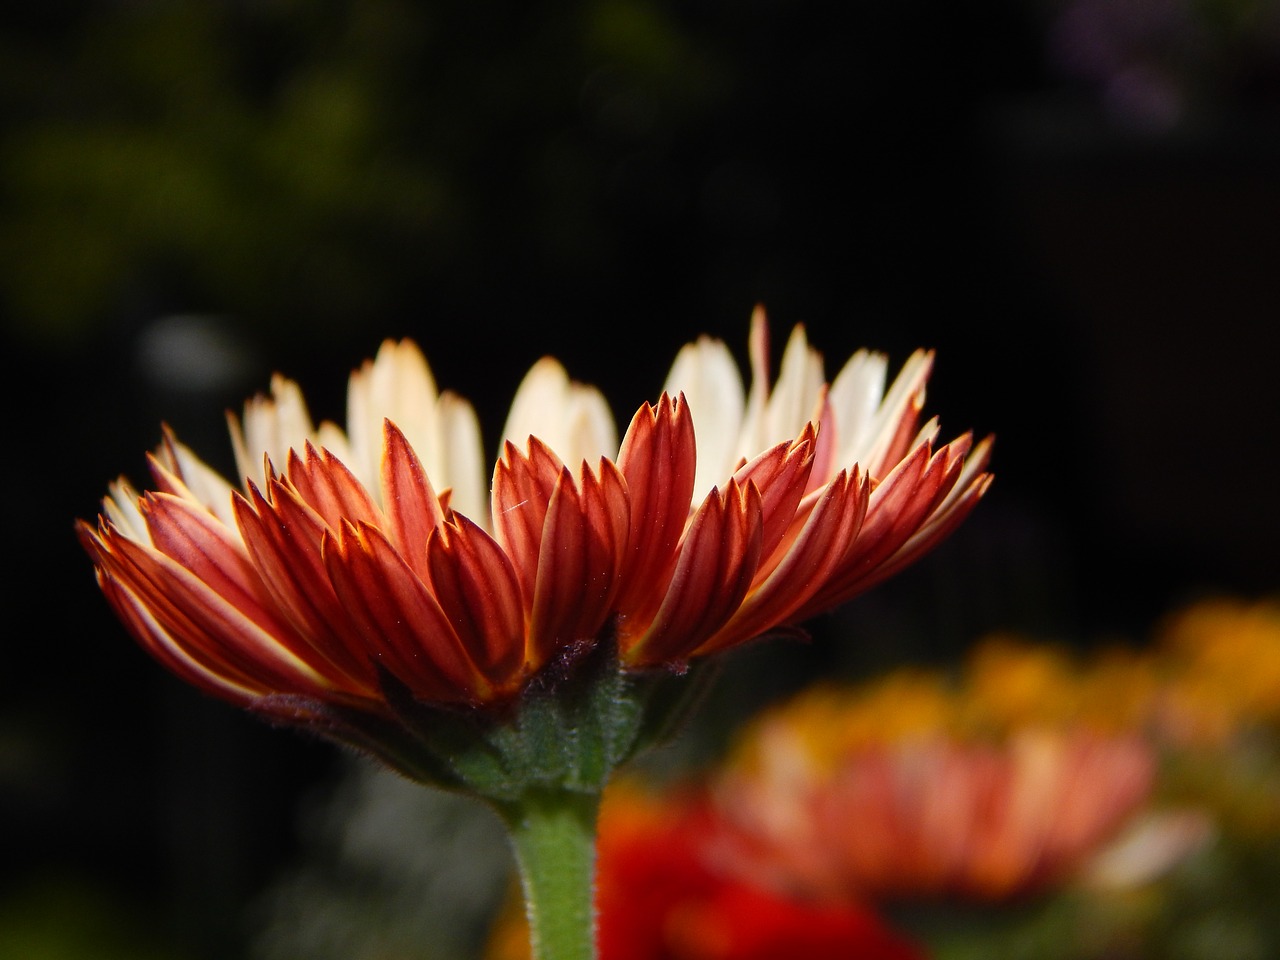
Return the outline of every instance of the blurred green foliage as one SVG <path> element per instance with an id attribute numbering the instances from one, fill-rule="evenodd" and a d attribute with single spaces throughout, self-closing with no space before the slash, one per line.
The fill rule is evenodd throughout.
<path id="1" fill-rule="evenodd" d="M 55 877 L 31 880 L 19 890 L 0 898 L 0 956 L 25 960 L 185 960 L 185 956 L 169 946 L 140 906 L 91 881 L 63 874 Z"/>
<path id="2" fill-rule="evenodd" d="M 68 4 L 73 16 L 30 14 L 0 34 L 0 104 L 11 119 L 0 157 L 0 302 L 7 324 L 33 339 L 72 339 L 141 300 L 169 298 L 188 307 L 289 325 L 289 317 L 306 317 L 312 327 L 393 310 L 423 289 L 474 276 L 485 248 L 509 246 L 544 259 L 537 267 L 576 277 L 604 268 L 613 253 L 607 228 L 619 162 L 640 148 L 652 155 L 671 149 L 674 130 L 697 122 L 732 90 L 733 70 L 661 5 L 634 0 L 594 0 L 552 8 L 494 3 L 429 5 L 398 0 L 208 4 L 182 0 L 153 4 Z"/>

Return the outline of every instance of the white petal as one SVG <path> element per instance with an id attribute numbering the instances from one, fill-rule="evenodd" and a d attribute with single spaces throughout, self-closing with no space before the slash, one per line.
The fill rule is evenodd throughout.
<path id="1" fill-rule="evenodd" d="M 230 417 L 230 424 L 237 467 L 241 477 L 263 482 L 263 458 L 265 453 L 276 465 L 284 464 L 289 449 L 301 449 L 308 440 L 315 440 L 315 431 L 300 388 L 295 382 L 277 374 L 272 377 L 270 396 L 258 395 L 245 404 L 243 421 Z"/>
<path id="2" fill-rule="evenodd" d="M 440 446 L 436 409 L 437 399 L 436 383 L 423 353 L 412 341 L 383 341 L 374 360 L 365 362 L 349 379 L 347 430 L 353 462 L 348 464 L 359 479 L 370 489 L 376 489 L 381 460 L 384 420 L 390 419 L 404 434 L 430 476 L 435 476 Z"/>
<path id="3" fill-rule="evenodd" d="M 323 421 L 317 429 L 317 440 L 320 446 L 327 450 L 350 468 L 356 458 L 346 433 L 332 421 Z M 365 479 L 361 477 L 362 483 Z"/>
<path id="4" fill-rule="evenodd" d="M 757 306 L 752 315 L 748 344 L 751 373 L 751 382 L 740 435 L 739 453 L 748 459 L 767 448 L 765 420 L 770 378 L 769 337 L 767 321 L 762 307 Z"/>
<path id="5" fill-rule="evenodd" d="M 613 458 L 618 454 L 617 430 L 612 413 L 602 394 L 596 388 L 571 381 L 562 365 L 552 357 L 544 357 L 531 368 L 518 388 L 502 434 L 502 442 L 509 441 L 523 449 L 530 436 L 536 436 L 554 450 L 565 464 L 575 464 L 583 460 L 593 463 L 602 456 Z"/>
<path id="6" fill-rule="evenodd" d="M 433 484 L 452 489 L 451 507 L 483 526 L 488 526 L 489 486 L 487 480 L 486 463 L 478 418 L 472 405 L 460 396 L 447 391 L 440 396 L 438 407 L 439 425 L 445 467 L 440 477 L 430 474 Z"/>
<path id="7" fill-rule="evenodd" d="M 904 419 L 917 417 L 925 400 L 925 387 L 932 368 L 933 353 L 917 349 L 909 358 L 895 379 L 873 421 L 872 431 L 861 464 L 875 477 L 884 476 L 895 465 L 882 462 Z"/>
<path id="8" fill-rule="evenodd" d="M 765 420 L 766 424 L 763 447 L 743 453 L 749 457 L 776 443 L 795 437 L 815 415 L 817 402 L 824 380 L 822 355 L 809 346 L 803 326 L 798 324 L 793 330 L 782 357 L 778 381 L 770 395 Z"/>
<path id="9" fill-rule="evenodd" d="M 145 520 L 138 507 L 139 493 L 122 477 L 109 485 L 109 494 L 103 501 L 103 511 L 110 522 L 125 536 L 133 541 L 150 545 L 150 539 Z"/>
<path id="10" fill-rule="evenodd" d="M 853 354 L 832 382 L 829 397 L 833 412 L 837 448 L 835 462 L 839 467 L 847 467 L 864 462 L 868 443 L 872 432 L 874 416 L 883 399 L 887 376 L 887 358 L 884 354 L 863 349 Z"/>
<path id="11" fill-rule="evenodd" d="M 189 492 L 192 498 L 209 510 L 231 530 L 238 531 L 232 504 L 233 487 L 229 481 L 197 456 L 189 447 L 175 440 L 168 445 L 176 461 L 173 465 L 177 474 Z"/>
<path id="12" fill-rule="evenodd" d="M 697 342 L 685 345 L 677 355 L 663 388 L 672 398 L 684 393 L 693 423 L 697 445 L 697 460 L 695 480 L 695 500 L 699 502 L 715 485 L 721 484 L 732 474 L 740 455 L 740 440 L 745 404 L 745 389 L 736 363 L 724 342 L 703 336 Z"/>

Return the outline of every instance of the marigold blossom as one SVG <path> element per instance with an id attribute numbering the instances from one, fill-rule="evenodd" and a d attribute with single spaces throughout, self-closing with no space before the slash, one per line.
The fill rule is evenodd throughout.
<path id="1" fill-rule="evenodd" d="M 887 388 L 885 357 L 862 350 L 829 383 L 801 328 L 792 333 L 771 388 L 764 314 L 756 312 L 751 333 L 752 383 L 744 387 L 725 345 L 706 338 L 681 350 L 659 401 L 639 407 L 619 445 L 611 411 L 599 391 L 576 383 L 550 358 L 537 363 L 516 391 L 497 464 L 486 470 L 477 416 L 465 399 L 439 389 L 424 356 L 412 342 L 388 342 L 350 378 L 346 427 L 313 423 L 298 385 L 280 375 L 229 424 L 241 483 L 224 479 L 167 430 L 149 461 L 154 489 L 140 493 L 123 477 L 112 484 L 96 526 L 78 526 L 106 598 L 138 641 L 170 670 L 207 692 L 287 721 L 307 722 L 311 703 L 385 714 L 389 678 L 423 704 L 478 706 L 509 701 L 548 666 L 609 638 L 625 668 L 674 667 L 801 621 L 850 598 L 908 565 L 952 530 L 988 488 L 989 439 L 975 445 L 967 434 L 936 449 L 937 421 L 919 422 L 933 355 L 918 351 Z"/>

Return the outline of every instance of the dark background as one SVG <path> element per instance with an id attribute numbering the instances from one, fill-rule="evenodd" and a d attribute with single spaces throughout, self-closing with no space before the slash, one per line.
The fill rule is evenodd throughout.
<path id="1" fill-rule="evenodd" d="M 928 404 L 949 438 L 967 429 L 997 433 L 995 487 L 956 538 L 896 581 L 813 625 L 813 645 L 744 657 L 738 688 L 718 708 L 743 712 L 814 675 L 954 658 L 983 634 L 1001 630 L 1082 645 L 1118 638 L 1136 643 L 1175 605 L 1217 590 L 1250 597 L 1274 590 L 1280 576 L 1275 325 L 1280 295 L 1280 34 L 1266 4 L 1067 3 L 662 3 L 651 0 L 563 3 L 100 3 L 69 0 L 8 11 L 0 23 L 0 289 L 7 417 L 4 671 L 0 671 L 0 932 L 77 917 L 97 946 L 36 956 L 156 956 L 234 957 L 243 946 L 243 907 L 295 852 L 298 802 L 331 773 L 333 749 L 266 728 L 189 690 L 144 658 L 111 616 L 71 531 L 121 471 L 140 483 L 162 420 L 218 467 L 231 468 L 223 416 L 279 370 L 300 381 L 317 417 L 342 418 L 346 374 L 388 336 L 416 337 L 443 385 L 472 398 L 492 439 L 521 374 L 545 352 L 604 389 L 621 421 L 657 391 L 677 347 L 703 331 L 724 338 L 742 359 L 752 305 L 766 304 L 777 345 L 801 322 L 833 371 L 859 345 L 885 350 L 896 367 L 916 345 L 939 352 Z"/>

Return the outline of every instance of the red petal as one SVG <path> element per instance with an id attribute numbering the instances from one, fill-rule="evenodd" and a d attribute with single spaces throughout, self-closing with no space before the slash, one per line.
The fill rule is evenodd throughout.
<path id="1" fill-rule="evenodd" d="M 762 495 L 763 523 L 762 556 L 769 557 L 782 540 L 790 527 L 798 506 L 805 493 L 813 464 L 815 448 L 815 431 L 811 422 L 795 441 L 780 443 L 735 472 L 734 479 L 743 487 L 753 482 Z"/>
<path id="2" fill-rule="evenodd" d="M 835 463 L 838 428 L 829 396 L 829 384 L 823 383 L 819 403 L 820 416 L 816 429 L 816 439 L 813 457 L 814 461 L 810 473 L 806 493 L 810 493 L 819 488 L 832 477 L 839 465 Z"/>
<path id="3" fill-rule="evenodd" d="M 219 669 L 212 669 L 190 655 L 176 639 L 159 623 L 139 597 L 109 572 L 98 569 L 98 583 L 104 595 L 126 628 L 148 654 L 181 679 L 208 693 L 242 707 L 249 705 L 255 698 L 274 692 L 264 687 L 253 678 L 224 673 Z"/>
<path id="4" fill-rule="evenodd" d="M 530 437 L 527 456 L 508 441 L 505 445 L 504 456 L 496 465 L 493 489 L 493 519 L 497 538 L 512 561 L 519 579 L 526 612 L 532 609 L 538 572 L 538 559 L 547 510 L 563 467 L 558 457 L 536 437 Z"/>
<path id="5" fill-rule="evenodd" d="M 324 558 L 337 595 L 357 625 L 362 638 L 361 651 L 405 684 L 417 699 L 441 702 L 473 702 L 489 699 L 492 691 L 469 657 L 437 601 L 379 530 L 364 523 L 357 528 L 344 523 L 338 537 L 326 535 L 323 546 Z"/>
<path id="6" fill-rule="evenodd" d="M 182 565 L 261 626 L 273 633 L 280 634 L 287 630 L 272 606 L 260 579 L 244 549 L 241 539 L 208 511 L 191 501 L 167 494 L 146 494 L 142 506 L 152 544 L 159 550 Z"/>
<path id="7" fill-rule="evenodd" d="M 602 479 L 584 468 L 580 492 L 565 468 L 547 510 L 538 559 L 538 572 L 529 631 L 529 662 L 537 670 L 559 650 L 581 641 L 596 638 L 607 616 L 618 585 L 619 568 L 630 518 L 623 481 L 616 469 L 602 460 Z"/>
<path id="8" fill-rule="evenodd" d="M 176 561 L 150 547 L 108 531 L 98 555 L 101 569 L 133 597 L 136 608 L 143 608 L 158 628 L 207 673 L 226 678 L 230 683 L 248 688 L 313 695 L 327 692 L 329 686 L 312 663 L 295 655 L 284 641 L 263 629 L 233 604 Z M 134 628 L 142 627 L 137 609 L 126 621 Z M 147 632 L 150 640 L 156 640 L 154 631 Z M 138 636 L 150 648 L 146 637 Z"/>
<path id="9" fill-rule="evenodd" d="M 198 688 L 242 706 L 250 699 L 269 691 L 251 678 L 229 676 L 205 666 L 188 654 L 179 642 L 160 625 L 139 597 L 123 583 L 114 571 L 119 562 L 110 555 L 110 548 L 104 539 L 118 535 L 104 526 L 97 532 L 84 521 L 77 521 L 77 534 L 83 546 L 93 559 L 97 581 L 105 597 L 126 628 L 146 651 L 168 669 Z"/>
<path id="10" fill-rule="evenodd" d="M 914 562 L 949 536 L 967 516 L 986 492 L 994 478 L 988 473 L 978 473 L 967 479 L 962 476 L 945 500 L 919 529 L 899 549 L 859 586 L 860 591 L 868 589 L 897 573 Z M 969 473 L 969 463 L 965 464 L 965 473 Z"/>
<path id="11" fill-rule="evenodd" d="M 495 687 L 502 687 L 518 674 L 525 662 L 525 622 L 519 583 L 512 564 L 497 542 L 466 516 L 455 514 L 450 522 L 437 528 L 429 538 L 426 551 L 430 570 L 430 585 L 446 617 L 476 666 Z"/>
<path id="12" fill-rule="evenodd" d="M 308 441 L 305 447 L 306 460 L 301 459 L 295 450 L 290 449 L 286 474 L 290 483 L 303 501 L 319 515 L 330 529 L 336 529 L 342 520 L 357 523 L 363 522 L 378 526 L 383 522 L 381 513 L 365 488 L 343 463 L 326 450 L 318 450 Z"/>
<path id="13" fill-rule="evenodd" d="M 444 515 L 440 502 L 418 457 L 398 427 L 387 419 L 384 423 L 384 442 L 381 469 L 382 499 L 387 520 L 387 532 L 393 544 L 421 579 L 426 580 L 429 576 L 426 555 L 426 545 L 430 533 L 443 522 Z"/>
<path id="14" fill-rule="evenodd" d="M 680 540 L 689 518 L 696 464 L 696 447 L 692 421 L 682 393 L 675 401 L 664 393 L 656 406 L 644 405 L 637 411 L 622 443 L 618 463 L 631 503 L 631 519 L 623 578 L 617 605 L 623 615 L 646 623 L 658 606 L 673 573 Z"/>
<path id="15" fill-rule="evenodd" d="M 864 476 L 851 477 L 842 470 L 824 490 L 779 564 L 753 589 L 727 624 L 697 650 L 699 656 L 749 640 L 782 624 L 796 620 L 792 614 L 820 589 L 839 567 L 847 544 L 856 538 L 867 509 L 868 487 Z"/>
<path id="16" fill-rule="evenodd" d="M 832 579 L 796 616 L 802 618 L 843 603 L 880 579 L 878 568 L 893 556 L 922 526 L 955 484 L 963 466 L 959 458 L 954 458 L 946 448 L 931 458 L 928 444 L 922 444 L 881 482 L 871 494 L 866 517 L 859 535 L 846 552 L 839 570 Z"/>
<path id="17" fill-rule="evenodd" d="M 760 558 L 762 539 L 761 496 L 753 484 L 741 489 L 732 478 L 723 493 L 713 490 L 693 518 L 681 548 L 675 572 L 657 615 L 642 636 L 625 638 L 624 657 L 631 664 L 657 664 L 687 658 L 732 615 L 748 592 Z"/>
<path id="18" fill-rule="evenodd" d="M 889 387 L 889 393 L 884 399 L 883 404 L 902 403 L 892 437 L 881 451 L 869 462 L 862 465 L 872 478 L 878 480 L 883 476 L 886 469 L 890 469 L 908 455 L 911 444 L 917 433 L 924 399 L 924 390 L 932 369 L 934 354 L 931 350 L 923 355 L 923 362 L 916 366 L 910 380 L 896 381 Z M 914 365 L 909 359 L 908 366 Z"/>
<path id="19" fill-rule="evenodd" d="M 308 643 L 362 688 L 376 691 L 377 677 L 354 640 L 351 621 L 335 593 L 321 554 L 321 541 L 326 529 L 323 520 L 280 479 L 271 480 L 272 499 L 269 503 L 251 482 L 248 487 L 252 503 L 237 493 L 234 504 L 237 520 L 248 554 L 276 606 Z"/>

